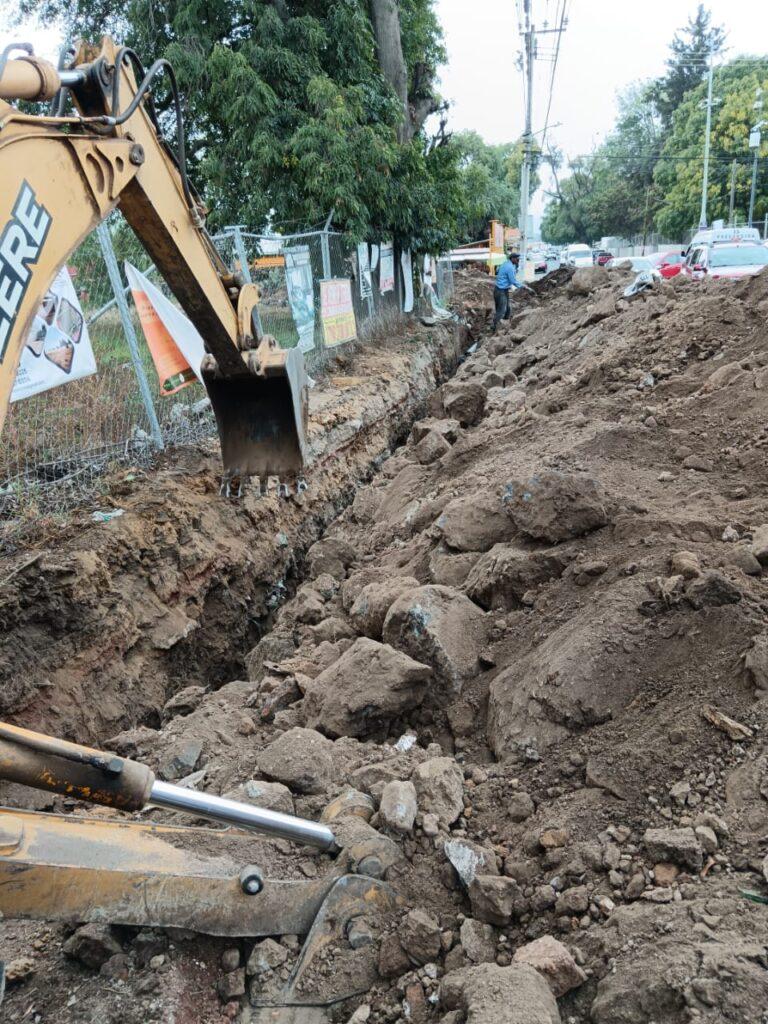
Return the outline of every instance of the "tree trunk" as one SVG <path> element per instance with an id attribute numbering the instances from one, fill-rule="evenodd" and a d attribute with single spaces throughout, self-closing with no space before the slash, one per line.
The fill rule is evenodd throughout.
<path id="1" fill-rule="evenodd" d="M 393 89 L 400 101 L 403 113 L 403 120 L 398 133 L 400 142 L 408 142 L 413 136 L 413 126 L 411 120 L 408 101 L 408 74 L 403 54 L 400 29 L 399 12 L 397 0 L 370 0 L 371 16 L 377 50 L 379 66 L 385 79 Z"/>

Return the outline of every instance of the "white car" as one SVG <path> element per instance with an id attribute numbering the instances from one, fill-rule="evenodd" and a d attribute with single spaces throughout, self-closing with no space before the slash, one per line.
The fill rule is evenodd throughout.
<path id="1" fill-rule="evenodd" d="M 609 261 L 607 265 L 607 269 L 620 269 L 631 270 L 636 273 L 648 271 L 657 277 L 661 276 L 654 261 L 648 257 L 640 256 L 636 256 L 628 257 L 616 257 Z"/>
<path id="2" fill-rule="evenodd" d="M 733 279 L 757 275 L 768 265 L 768 251 L 764 245 L 753 242 L 746 243 L 699 245 L 692 248 L 683 267 L 683 273 L 695 279 L 700 279 L 706 276 Z"/>

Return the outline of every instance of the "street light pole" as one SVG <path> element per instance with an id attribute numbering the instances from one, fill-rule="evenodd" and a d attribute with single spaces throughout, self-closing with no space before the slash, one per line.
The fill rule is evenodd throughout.
<path id="1" fill-rule="evenodd" d="M 530 21 L 530 0 L 525 0 L 525 11 L 526 23 L 525 40 L 526 108 L 523 161 L 521 171 L 520 196 L 520 267 L 524 280 L 528 243 L 528 213 L 532 151 L 532 101 L 535 34 Z"/>
<path id="2" fill-rule="evenodd" d="M 706 106 L 706 118 L 703 177 L 701 204 L 699 228 L 707 228 L 707 200 L 709 165 L 712 103 L 713 79 L 713 61 L 714 53 L 710 48 L 709 59 L 708 84 Z"/>

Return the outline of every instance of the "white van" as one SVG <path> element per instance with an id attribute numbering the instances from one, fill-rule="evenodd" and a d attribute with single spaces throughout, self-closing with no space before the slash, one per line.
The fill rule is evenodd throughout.
<path id="1" fill-rule="evenodd" d="M 576 267 L 593 266 L 593 258 L 592 249 L 588 246 L 584 244 L 575 244 L 567 246 L 564 256 L 566 265 Z"/>
<path id="2" fill-rule="evenodd" d="M 739 227 L 699 229 L 694 236 L 687 250 L 686 255 L 694 248 L 705 245 L 752 243 L 760 244 L 761 238 L 758 228 Z"/>

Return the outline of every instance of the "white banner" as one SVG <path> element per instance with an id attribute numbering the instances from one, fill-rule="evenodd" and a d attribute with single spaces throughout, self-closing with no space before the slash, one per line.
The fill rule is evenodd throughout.
<path id="1" fill-rule="evenodd" d="M 10 399 L 11 403 L 58 386 L 96 373 L 97 368 L 88 330 L 68 269 L 64 266 L 56 276 L 36 315 L 23 347 Z"/>
<path id="2" fill-rule="evenodd" d="M 178 348 L 189 366 L 202 383 L 202 379 L 200 367 L 205 351 L 203 339 L 193 324 L 179 308 L 155 285 L 142 273 L 126 260 L 124 266 L 129 285 L 132 291 L 144 293 L 174 345 Z"/>
<path id="3" fill-rule="evenodd" d="M 403 298 L 403 312 L 408 313 L 412 312 L 414 305 L 413 280 L 411 254 L 410 250 L 406 250 L 401 253 L 401 265 L 404 285 Z"/>
<path id="4" fill-rule="evenodd" d="M 372 297 L 371 264 L 370 266 L 368 243 L 361 243 L 357 245 L 358 273 L 359 287 L 361 298 L 366 299 Z"/>
<path id="5" fill-rule="evenodd" d="M 379 289 L 381 294 L 394 290 L 395 279 L 394 278 L 394 257 L 392 243 L 381 245 L 380 253 Z"/>
<path id="6" fill-rule="evenodd" d="M 303 353 L 312 350 L 315 344 L 314 337 L 315 321 L 313 279 L 309 246 L 297 246 L 284 250 L 286 282 L 290 306 L 299 337 L 299 348 Z"/>

